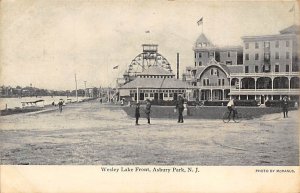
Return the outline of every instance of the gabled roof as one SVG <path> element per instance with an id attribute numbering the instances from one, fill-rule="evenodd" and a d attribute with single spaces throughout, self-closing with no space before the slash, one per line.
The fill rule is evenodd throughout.
<path id="1" fill-rule="evenodd" d="M 158 66 L 150 66 L 150 67 L 139 74 L 138 75 L 138 76 L 143 75 L 166 75 L 164 76 L 168 75 L 166 76 L 175 75 L 169 71 L 168 71 L 162 67 Z"/>
<path id="2" fill-rule="evenodd" d="M 207 64 L 206 66 L 202 66 L 204 67 L 202 68 L 197 69 L 197 71 L 195 77 L 198 79 L 200 79 L 205 70 L 211 67 L 217 67 L 221 69 L 223 71 L 224 71 L 227 76 L 229 76 L 230 72 L 229 68 L 226 65 L 222 64 L 218 63 L 220 62 L 215 62 L 217 61 L 213 58 L 211 58 L 211 59 Z"/>
<path id="3" fill-rule="evenodd" d="M 120 89 L 134 89 L 138 88 L 143 89 L 148 89 L 152 88 L 157 89 L 163 88 L 168 89 L 177 89 L 182 88 L 180 89 L 188 88 L 192 87 L 185 82 L 174 78 L 143 78 L 137 77 L 137 78 L 130 82 L 122 86 Z"/>
<path id="4" fill-rule="evenodd" d="M 299 34 L 300 32 L 299 26 L 295 25 L 291 25 L 293 26 L 290 26 L 280 31 L 281 34 Z"/>

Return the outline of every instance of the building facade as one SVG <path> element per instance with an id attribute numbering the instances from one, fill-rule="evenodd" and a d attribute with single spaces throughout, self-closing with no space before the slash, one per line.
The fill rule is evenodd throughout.
<path id="1" fill-rule="evenodd" d="M 178 95 L 186 95 L 187 89 L 191 87 L 186 82 L 176 79 L 174 74 L 159 66 L 152 66 L 142 72 L 133 80 L 124 85 L 119 88 L 120 99 L 126 98 L 124 99 L 135 101 L 144 101 L 148 99 L 151 100 L 164 100 L 166 101 L 177 100 Z"/>
<path id="2" fill-rule="evenodd" d="M 299 28 L 295 25 L 282 30 L 278 34 L 274 35 L 256 36 L 248 36 L 242 37 L 243 42 L 243 46 L 219 47 L 214 46 L 202 33 L 196 41 L 194 49 L 195 61 L 194 67 L 187 67 L 186 71 L 183 75 L 183 79 L 189 84 L 198 87 L 193 92 L 192 97 L 202 100 L 228 100 L 233 96 L 239 99 L 249 100 L 250 99 L 259 100 L 262 104 L 267 100 L 278 100 L 287 95 L 290 99 L 299 100 L 299 62 L 298 58 L 299 54 L 298 44 L 299 36 Z"/>

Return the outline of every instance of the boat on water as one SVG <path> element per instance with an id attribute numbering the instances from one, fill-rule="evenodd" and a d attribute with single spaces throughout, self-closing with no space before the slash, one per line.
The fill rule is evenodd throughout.
<path id="1" fill-rule="evenodd" d="M 9 108 L 0 111 L 1 114 L 0 115 L 2 116 L 14 114 L 23 113 L 38 111 L 43 110 L 45 106 L 44 102 L 46 101 L 39 99 L 41 100 L 29 101 L 25 101 L 21 102 L 21 108 L 19 107 L 14 108 L 14 109 Z"/>
<path id="2" fill-rule="evenodd" d="M 41 100 L 31 101 L 21 102 L 22 106 L 22 109 L 39 109 L 44 108 L 45 105 L 44 104 L 45 100 L 39 99 Z"/>

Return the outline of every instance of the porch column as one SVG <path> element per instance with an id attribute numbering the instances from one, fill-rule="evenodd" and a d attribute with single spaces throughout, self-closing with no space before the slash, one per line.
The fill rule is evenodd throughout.
<path id="1" fill-rule="evenodd" d="M 241 78 L 238 78 L 239 82 L 239 92 L 242 85 Z"/>
<path id="2" fill-rule="evenodd" d="M 254 78 L 255 82 L 255 86 L 254 84 L 255 88 L 255 94 L 256 92 L 256 88 L 257 78 Z"/>
<path id="3" fill-rule="evenodd" d="M 226 99 L 225 98 L 225 90 L 223 89 L 222 88 L 223 96 L 222 100 Z"/>
<path id="4" fill-rule="evenodd" d="M 288 88 L 290 93 L 291 86 L 290 81 L 291 81 L 291 77 L 288 77 Z"/>
<path id="5" fill-rule="evenodd" d="M 211 100 L 212 102 L 212 97 L 213 97 L 212 93 L 212 89 L 210 89 L 211 97 L 210 101 Z"/>
<path id="6" fill-rule="evenodd" d="M 139 88 L 137 86 L 136 90 L 137 94 L 137 104 L 139 101 Z"/>
<path id="7" fill-rule="evenodd" d="M 199 89 L 199 97 L 198 95 L 200 101 L 201 99 L 201 89 Z"/>
<path id="8" fill-rule="evenodd" d="M 272 88 L 272 92 L 273 90 L 273 86 L 274 78 L 272 76 L 271 80 Z"/>

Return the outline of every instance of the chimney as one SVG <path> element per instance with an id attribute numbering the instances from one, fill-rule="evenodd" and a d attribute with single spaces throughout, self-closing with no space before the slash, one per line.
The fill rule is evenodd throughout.
<path id="1" fill-rule="evenodd" d="M 177 53 L 177 79 L 179 79 L 179 53 Z"/>

